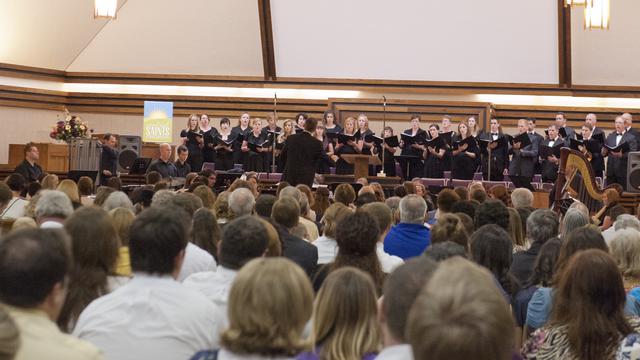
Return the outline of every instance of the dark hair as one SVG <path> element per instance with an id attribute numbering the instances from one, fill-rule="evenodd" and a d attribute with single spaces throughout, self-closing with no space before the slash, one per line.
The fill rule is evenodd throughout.
<path id="1" fill-rule="evenodd" d="M 266 228 L 259 218 L 250 215 L 246 215 L 237 218 L 225 225 L 222 241 L 220 243 L 219 257 L 220 265 L 226 268 L 234 270 L 238 270 L 246 263 L 252 259 L 262 256 L 267 249 L 269 238 Z"/>
<path id="2" fill-rule="evenodd" d="M 459 197 L 461 201 L 464 201 L 469 200 L 469 191 L 467 187 L 462 186 L 458 186 L 453 189 L 453 190 Z"/>
<path id="3" fill-rule="evenodd" d="M 332 110 L 325 110 L 323 114 L 323 120 L 325 121 L 327 120 L 327 116 L 330 114 L 334 115 L 334 123 L 336 123 L 336 119 L 335 112 Z"/>
<path id="4" fill-rule="evenodd" d="M 151 171 L 147 173 L 145 177 L 146 181 L 146 184 L 153 185 L 154 185 L 162 180 L 162 176 L 159 172 L 155 171 Z"/>
<path id="5" fill-rule="evenodd" d="M 409 260 L 391 273 L 384 285 L 383 298 L 383 310 L 388 327 L 391 334 L 396 339 L 402 342 L 406 342 L 405 336 L 405 330 L 409 311 L 418 295 L 437 267 L 437 262 L 425 257 L 421 257 Z"/>
<path id="6" fill-rule="evenodd" d="M 566 116 L 564 112 L 558 112 L 557 111 L 556 116 L 559 115 L 564 116 L 562 117 L 566 119 Z"/>
<path id="7" fill-rule="evenodd" d="M 451 212 L 453 205 L 457 202 L 461 200 L 457 193 L 451 189 L 444 189 L 438 194 L 437 201 L 437 205 L 438 209 L 442 212 Z"/>
<path id="8" fill-rule="evenodd" d="M 458 256 L 466 258 L 466 249 L 462 245 L 449 241 L 439 243 L 430 245 L 424 252 L 424 256 L 438 262 L 445 260 L 451 257 Z"/>
<path id="9" fill-rule="evenodd" d="M 80 195 L 83 196 L 87 196 L 93 194 L 94 188 L 94 183 L 92 179 L 87 176 L 83 176 L 79 178 L 78 183 L 78 190 Z"/>
<path id="10" fill-rule="evenodd" d="M 5 182 L 12 191 L 17 192 L 21 192 L 25 189 L 26 183 L 26 179 L 19 173 L 13 173 L 8 176 L 5 180 Z"/>
<path id="11" fill-rule="evenodd" d="M 377 293 L 380 294 L 384 280 L 384 275 L 376 251 L 376 247 L 379 235 L 378 225 L 374 217 L 368 213 L 360 211 L 346 216 L 340 221 L 336 230 L 336 240 L 338 247 L 338 253 L 333 263 L 330 267 L 330 271 L 346 266 L 352 266 L 360 269 L 370 274 L 376 286 Z"/>
<path id="12" fill-rule="evenodd" d="M 608 252 L 608 247 L 600 231 L 596 226 L 587 225 L 571 231 L 562 244 L 556 264 L 555 272 L 556 276 L 553 283 L 556 283 L 562 275 L 565 267 L 573 256 L 578 252 L 590 249 L 596 249 Z"/>
<path id="13" fill-rule="evenodd" d="M 467 215 L 472 219 L 475 217 L 476 210 L 479 205 L 477 202 L 469 200 L 462 200 L 454 203 L 451 207 L 450 212 L 455 213 L 463 213 Z"/>
<path id="14" fill-rule="evenodd" d="M 486 191 L 482 189 L 474 189 L 470 194 L 470 200 L 472 200 L 476 201 L 480 204 L 484 203 L 486 201 L 487 197 Z"/>
<path id="15" fill-rule="evenodd" d="M 111 136 L 115 136 L 111 133 L 108 132 L 103 135 L 103 140 L 107 140 L 106 141 L 110 140 Z"/>
<path id="16" fill-rule="evenodd" d="M 406 189 L 403 185 L 399 185 L 394 188 L 394 196 L 400 197 L 401 198 L 407 195 L 408 194 Z"/>
<path id="17" fill-rule="evenodd" d="M 290 229 L 296 226 L 299 222 L 300 208 L 299 204 L 296 200 L 291 197 L 284 196 L 277 200 L 274 204 L 272 208 L 272 213 L 271 217 L 276 223 Z"/>
<path id="18" fill-rule="evenodd" d="M 218 255 L 217 252 L 217 248 L 222 236 L 222 232 L 219 226 L 214 212 L 208 208 L 200 208 L 193 214 L 193 222 L 191 234 L 191 242 L 210 254 L 217 260 Z"/>
<path id="19" fill-rule="evenodd" d="M 466 249 L 468 247 L 469 237 L 461 218 L 454 214 L 447 213 L 445 214 L 441 214 L 436 223 L 431 228 L 430 240 L 432 244 L 448 241 L 452 241 L 461 245 Z"/>
<path id="20" fill-rule="evenodd" d="M 558 288 L 554 295 L 553 307 L 549 324 L 553 326 L 566 326 L 566 335 L 571 353 L 578 359 L 600 359 L 611 358 L 622 338 L 633 331 L 624 314 L 624 306 L 626 299 L 622 276 L 613 258 L 601 250 L 592 249 L 584 251 L 572 257 L 565 270 L 560 276 Z"/>
<path id="21" fill-rule="evenodd" d="M 512 241 L 507 231 L 495 224 L 488 224 L 482 226 L 475 231 L 470 240 L 470 253 L 473 261 L 486 268 L 494 275 L 508 295 L 515 296 L 520 286 L 514 276 L 510 273 L 510 269 L 512 261 L 512 254 L 513 250 Z"/>
<path id="22" fill-rule="evenodd" d="M 220 119 L 220 125 L 223 125 L 221 124 L 226 123 L 230 125 L 230 121 L 229 118 L 225 117 L 224 117 Z"/>
<path id="23" fill-rule="evenodd" d="M 367 204 L 377 202 L 378 199 L 374 193 L 366 192 L 359 195 L 358 196 L 355 202 L 356 207 L 359 208 Z"/>
<path id="24" fill-rule="evenodd" d="M 175 269 L 175 258 L 187 247 L 190 224 L 189 215 L 182 209 L 171 206 L 159 208 L 153 206 L 140 213 L 131 225 L 129 245 L 131 266 L 132 270 L 152 274 L 171 274 Z"/>
<path id="25" fill-rule="evenodd" d="M 317 124 L 317 119 L 315 118 L 309 118 L 305 120 L 304 129 L 309 132 L 313 132 L 316 130 Z"/>
<path id="26" fill-rule="evenodd" d="M 507 208 L 501 200 L 490 199 L 480 204 L 476 210 L 474 222 L 477 229 L 486 224 L 495 224 L 507 230 L 509 226 L 509 213 Z"/>
<path id="27" fill-rule="evenodd" d="M 535 260 L 533 270 L 528 282 L 527 286 L 537 286 L 550 287 L 555 273 L 555 269 L 562 244 L 559 238 L 553 238 L 543 244 L 538 255 Z"/>
<path id="28" fill-rule="evenodd" d="M 201 199 L 197 196 L 192 193 L 184 192 L 186 193 L 179 193 L 169 199 L 169 204 L 182 209 L 188 214 L 190 219 L 196 211 L 198 209 L 203 207 L 203 203 Z"/>
<path id="29" fill-rule="evenodd" d="M 381 202 L 371 202 L 371 203 L 363 205 L 358 211 L 366 212 L 373 216 L 377 223 L 380 236 L 393 224 L 393 215 L 391 209 L 385 204 Z"/>
<path id="30" fill-rule="evenodd" d="M 623 214 L 628 214 L 628 212 L 624 206 L 620 204 L 616 204 L 609 209 L 609 216 L 613 222 L 614 221 L 618 218 L 617 217 Z"/>
<path id="31" fill-rule="evenodd" d="M 26 154 L 34 147 L 37 148 L 37 146 L 36 144 L 32 142 L 28 142 L 25 146 L 23 150 L 23 154 L 26 158 Z"/>
<path id="32" fill-rule="evenodd" d="M 417 119 L 418 119 L 419 122 L 421 120 L 421 118 L 420 114 L 416 113 L 412 113 L 410 116 L 410 120 Z"/>
<path id="33" fill-rule="evenodd" d="M 185 145 L 181 145 L 177 147 L 177 154 L 180 154 L 184 152 L 188 152 L 188 148 Z"/>
<path id="34" fill-rule="evenodd" d="M 108 276 L 115 273 L 115 268 L 118 257 L 119 245 L 118 238 L 111 218 L 106 211 L 99 207 L 81 207 L 67 219 L 64 226 L 71 239 L 71 246 L 74 262 L 74 266 L 70 273 L 70 281 L 66 298 L 57 322 L 60 328 L 66 331 L 73 330 L 69 327 L 76 322 L 80 314 L 90 302 L 108 292 Z"/>
<path id="35" fill-rule="evenodd" d="M 416 194 L 416 188 L 415 184 L 411 181 L 404 181 L 402 185 L 405 189 L 407 194 Z"/>
<path id="36" fill-rule="evenodd" d="M 27 186 L 27 194 L 31 197 L 35 196 L 35 195 L 41 190 L 42 186 L 39 182 L 35 182 L 34 180 L 34 182 L 30 182 Z"/>
<path id="37" fill-rule="evenodd" d="M 537 119 L 533 117 L 529 117 L 525 119 L 528 121 L 530 121 L 535 124 L 537 120 L 535 120 Z"/>
<path id="38" fill-rule="evenodd" d="M 256 200 L 255 205 L 255 209 L 257 215 L 271 219 L 272 209 L 277 199 L 274 195 L 268 194 L 261 194 Z"/>
<path id="39" fill-rule="evenodd" d="M 117 191 L 121 191 L 122 187 L 122 180 L 118 177 L 112 177 L 108 179 L 107 183 L 107 187 L 113 188 L 113 189 Z"/>
<path id="40" fill-rule="evenodd" d="M 523 237 L 527 238 L 527 229 L 526 225 L 528 217 L 530 216 L 533 211 L 535 211 L 535 208 L 529 207 L 517 207 L 516 210 L 519 214 L 520 216 L 522 229 L 523 233 Z"/>
<path id="41" fill-rule="evenodd" d="M 67 235 L 62 230 L 28 229 L 22 229 L 11 233 L 0 241 L 0 301 L 6 304 L 23 308 L 34 308 L 41 304 L 50 293 L 55 285 L 63 282 L 72 263 L 69 248 Z"/>

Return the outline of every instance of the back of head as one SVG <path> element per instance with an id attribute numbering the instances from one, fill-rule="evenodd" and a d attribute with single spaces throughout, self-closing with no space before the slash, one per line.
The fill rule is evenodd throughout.
<path id="1" fill-rule="evenodd" d="M 240 269 L 243 265 L 252 259 L 262 256 L 266 251 L 269 239 L 265 227 L 259 218 L 247 215 L 236 219 L 230 222 L 225 226 L 222 240 L 219 246 L 219 259 L 220 265 L 226 268 L 234 270 Z"/>
<path id="2" fill-rule="evenodd" d="M 479 203 L 475 201 L 469 200 L 462 200 L 453 204 L 451 208 L 451 213 L 464 213 L 472 219 L 475 217 L 476 210 L 479 205 Z"/>
<path id="3" fill-rule="evenodd" d="M 411 194 L 406 196 L 402 198 L 399 205 L 400 219 L 401 223 L 419 224 L 423 224 L 425 220 L 425 217 L 427 209 L 427 204 L 423 198 L 415 194 Z"/>
<path id="4" fill-rule="evenodd" d="M 4 308 L 0 308 L 0 359 L 11 360 L 15 358 L 15 356 L 19 349 L 21 344 L 19 329 L 8 313 Z"/>
<path id="5" fill-rule="evenodd" d="M 558 235 L 558 229 L 559 225 L 558 216 L 553 211 L 546 209 L 537 209 L 529 217 L 526 224 L 527 236 L 530 239 L 531 243 L 538 242 L 543 243 L 552 238 Z"/>
<path id="6" fill-rule="evenodd" d="M 135 214 L 129 209 L 123 208 L 117 208 L 110 211 L 109 214 L 111 216 L 114 228 L 118 237 L 120 241 L 120 245 L 128 247 L 129 243 L 129 233 L 130 227 L 133 222 L 135 218 Z"/>
<path id="7" fill-rule="evenodd" d="M 73 203 L 79 203 L 80 199 L 79 198 L 79 193 L 78 188 L 76 184 L 73 180 L 69 179 L 65 179 L 60 182 L 57 188 L 57 190 L 62 192 L 66 194 Z"/>
<path id="8" fill-rule="evenodd" d="M 215 195 L 211 189 L 206 185 L 198 185 L 193 191 L 192 193 L 200 198 L 202 202 L 202 206 L 209 209 L 213 209 L 213 206 L 215 202 Z"/>
<path id="9" fill-rule="evenodd" d="M 209 253 L 217 259 L 217 245 L 221 239 L 221 231 L 214 213 L 211 209 L 203 207 L 195 211 L 193 218 L 193 222 L 191 234 L 191 242 Z"/>
<path id="10" fill-rule="evenodd" d="M 448 241 L 452 241 L 461 245 L 466 249 L 468 246 L 469 237 L 460 217 L 454 214 L 445 214 L 440 216 L 435 224 L 431 227 L 430 238 L 432 244 Z"/>
<path id="11" fill-rule="evenodd" d="M 623 275 L 628 276 L 636 277 L 640 276 L 640 232 L 632 228 L 629 228 L 616 231 L 610 245 L 611 254 L 618 265 Z"/>
<path id="12" fill-rule="evenodd" d="M 311 117 L 307 119 L 306 118 L 304 125 L 304 129 L 309 132 L 313 133 L 316 129 L 318 121 L 316 118 Z"/>
<path id="13" fill-rule="evenodd" d="M 194 194 L 186 192 L 187 193 L 179 193 L 172 197 L 169 202 L 169 206 L 174 206 L 183 209 L 191 218 L 196 210 L 203 207 L 202 200 Z"/>
<path id="14" fill-rule="evenodd" d="M 313 291 L 307 276 L 302 269 L 290 260 L 283 258 L 259 258 L 251 261 L 239 271 L 233 283 L 229 296 L 229 306 L 228 310 L 229 322 L 228 329 L 221 334 L 221 346 L 235 353 L 258 355 L 273 357 L 280 356 L 294 356 L 306 348 L 307 344 L 302 338 L 302 330 L 312 314 Z"/>
<path id="15" fill-rule="evenodd" d="M 522 222 L 519 213 L 515 208 L 510 207 L 506 209 L 508 209 L 509 215 L 509 222 L 508 231 L 512 240 L 513 244 L 521 247 L 525 246 L 525 242 L 524 233 L 522 226 Z"/>
<path id="16" fill-rule="evenodd" d="M 636 216 L 628 214 L 619 215 L 614 224 L 614 228 L 616 232 L 619 230 L 630 228 L 635 230 L 640 231 L 640 220 Z"/>
<path id="17" fill-rule="evenodd" d="M 499 226 L 506 230 L 508 229 L 509 223 L 509 213 L 507 208 L 503 202 L 499 200 L 491 199 L 481 203 L 476 212 L 474 221 L 476 229 L 477 229 L 486 224 L 494 224 Z"/>
<path id="18" fill-rule="evenodd" d="M 509 196 L 508 189 L 503 185 L 493 185 L 489 191 L 490 195 L 495 199 L 499 200 L 503 202 L 505 206 L 511 206 L 511 199 Z"/>
<path id="19" fill-rule="evenodd" d="M 23 308 L 34 308 L 40 305 L 51 292 L 56 284 L 63 283 L 72 263 L 67 236 L 62 230 L 29 229 L 23 229 L 12 233 L 0 240 L 0 301 L 6 304 Z"/>
<path id="20" fill-rule="evenodd" d="M 111 193 L 115 192 L 115 189 L 105 186 L 101 186 L 96 189 L 96 196 L 93 204 L 96 206 L 102 206 L 108 197 Z"/>
<path id="21" fill-rule="evenodd" d="M 531 276 L 526 285 L 530 286 L 539 285 L 537 286 L 551 287 L 555 274 L 556 266 L 559 255 L 561 249 L 562 243 L 559 238 L 552 238 L 543 244 L 538 255 L 535 260 L 533 270 Z"/>
<path id="22" fill-rule="evenodd" d="M 424 289 L 422 290 L 410 311 L 406 334 L 416 360 L 472 359 L 483 360 L 506 360 L 511 359 L 515 341 L 513 328 L 514 324 L 509 307 L 495 285 L 493 277 L 485 270 L 463 259 L 456 257 L 441 262 Z"/>
<path id="23" fill-rule="evenodd" d="M 376 197 L 375 193 L 370 192 L 366 192 L 359 195 L 358 196 L 355 202 L 356 207 L 360 208 L 361 207 L 367 204 L 373 203 L 378 201 L 377 197 Z"/>
<path id="24" fill-rule="evenodd" d="M 65 219 L 73 213 L 74 209 L 70 199 L 62 192 L 54 190 L 46 190 L 41 192 L 41 195 L 35 207 L 35 213 L 36 219 L 40 219 L 50 217 L 62 218 Z"/>
<path id="25" fill-rule="evenodd" d="M 162 180 L 162 176 L 159 172 L 155 171 L 151 171 L 146 174 L 146 184 L 150 185 L 154 185 L 161 181 Z"/>
<path id="26" fill-rule="evenodd" d="M 516 188 L 511 194 L 511 200 L 513 207 L 517 208 L 522 207 L 529 207 L 533 205 L 533 193 L 529 189 L 525 188 Z"/>
<path id="27" fill-rule="evenodd" d="M 169 190 L 163 189 L 165 190 L 160 190 L 155 192 L 152 199 L 152 206 L 155 207 L 163 207 L 170 206 L 170 202 L 172 198 L 176 196 L 176 193 L 170 190 Z"/>
<path id="28" fill-rule="evenodd" d="M 463 258 L 467 258 L 467 249 L 457 243 L 450 241 L 446 241 L 439 243 L 430 245 L 424 252 L 424 256 L 438 262 L 445 260 L 451 257 L 458 256 Z"/>
<path id="29" fill-rule="evenodd" d="M 554 302 L 550 321 L 551 325 L 566 325 L 568 342 L 573 356 L 580 359 L 600 359 L 611 358 L 619 344 L 621 337 L 629 334 L 632 330 L 624 315 L 624 307 L 626 296 L 621 275 L 613 259 L 602 250 L 590 249 L 581 252 L 572 257 L 562 273 L 554 297 Z"/>
<path id="30" fill-rule="evenodd" d="M 583 212 L 577 209 L 569 209 L 564 216 L 562 220 L 562 224 L 560 238 L 564 240 L 568 235 L 573 230 L 589 224 L 589 218 L 583 214 Z"/>
<path id="31" fill-rule="evenodd" d="M 94 190 L 94 185 L 93 181 L 90 177 L 86 176 L 83 176 L 79 178 L 78 183 L 78 190 L 81 196 L 88 196 L 93 194 Z"/>
<path id="32" fill-rule="evenodd" d="M 2 182 L 0 182 L 0 210 L 4 210 L 4 207 L 8 205 L 11 200 L 13 196 L 12 192 L 8 185 Z"/>
<path id="33" fill-rule="evenodd" d="M 300 190 L 293 186 L 287 186 L 281 190 L 278 196 L 278 198 L 288 196 L 288 197 L 292 197 L 294 200 L 299 201 L 302 194 Z"/>
<path id="34" fill-rule="evenodd" d="M 256 199 L 255 206 L 255 210 L 258 215 L 263 217 L 270 218 L 272 213 L 273 206 L 277 199 L 274 195 L 268 194 L 262 194 Z"/>
<path id="35" fill-rule="evenodd" d="M 378 225 L 379 234 L 381 235 L 385 233 L 392 225 L 393 221 L 392 213 L 388 206 L 383 203 L 379 202 L 372 202 L 363 206 L 358 210 L 368 213 L 374 217 Z"/>
<path id="36" fill-rule="evenodd" d="M 509 272 L 512 260 L 513 247 L 511 238 L 507 232 L 499 226 L 492 224 L 488 224 L 477 229 L 471 237 L 470 242 L 470 253 L 473 261 L 486 268 L 493 274 L 503 287 L 506 292 L 512 295 L 517 291 L 518 285 Z"/>
<path id="37" fill-rule="evenodd" d="M 485 191 L 483 187 L 482 189 L 476 189 L 470 190 L 470 200 L 474 200 L 481 204 L 486 201 L 487 197 L 486 191 Z"/>
<path id="38" fill-rule="evenodd" d="M 252 192 L 245 188 L 238 188 L 229 195 L 228 201 L 230 210 L 236 218 L 245 215 L 249 215 L 253 212 L 255 204 L 255 198 Z"/>
<path id="39" fill-rule="evenodd" d="M 572 256 L 581 251 L 591 249 L 597 249 L 608 252 L 608 247 L 599 229 L 595 226 L 589 225 L 576 229 L 569 233 L 566 239 L 561 239 L 563 243 L 559 255 L 556 266 L 556 276 L 560 276 Z"/>
<path id="40" fill-rule="evenodd" d="M 469 200 L 469 191 L 466 187 L 462 186 L 458 186 L 453 189 L 455 192 L 459 197 L 461 201 L 465 201 Z"/>
<path id="41" fill-rule="evenodd" d="M 5 180 L 5 182 L 11 190 L 12 191 L 21 193 L 25 188 L 26 186 L 26 179 L 19 173 L 13 173 L 8 176 Z"/>
<path id="42" fill-rule="evenodd" d="M 112 220 L 108 213 L 103 209 L 96 207 L 81 207 L 68 218 L 65 222 L 65 229 L 71 238 L 71 247 L 74 260 L 74 271 L 86 268 L 89 270 L 97 270 L 103 272 L 105 276 L 112 273 L 115 267 L 118 254 L 118 240 Z"/>
<path id="43" fill-rule="evenodd" d="M 298 224 L 300 215 L 300 209 L 298 201 L 291 197 L 287 196 L 281 196 L 274 204 L 272 210 L 272 219 L 278 224 L 290 229 L 294 227 Z"/>
<path id="44" fill-rule="evenodd" d="M 377 301 L 376 290 L 370 276 L 362 271 L 351 267 L 345 267 L 331 273 L 324 282 L 317 296 L 314 308 L 312 337 L 316 346 L 321 346 L 321 359 L 362 359 L 365 354 L 377 351 L 381 338 L 379 329 L 376 321 Z"/>
<path id="45" fill-rule="evenodd" d="M 335 239 L 335 236 L 338 225 L 345 217 L 353 212 L 350 208 L 345 205 L 341 203 L 335 203 L 330 206 L 325 212 L 322 221 L 324 225 L 323 230 L 323 235 L 327 237 Z"/>
<path id="46" fill-rule="evenodd" d="M 133 204 L 131 200 L 128 195 L 121 191 L 115 191 L 109 195 L 102 206 L 106 211 L 110 211 L 117 208 L 125 208 L 133 211 Z"/>
<path id="47" fill-rule="evenodd" d="M 427 257 L 422 257 L 409 260 L 391 273 L 385 283 L 383 293 L 383 307 L 384 319 L 391 334 L 397 341 L 405 343 L 405 331 L 410 309 L 418 295 L 437 267 L 437 263 L 433 260 Z"/>
<path id="48" fill-rule="evenodd" d="M 354 202 L 356 197 L 356 194 L 353 188 L 350 184 L 339 184 L 336 188 L 334 192 L 334 201 L 339 202 L 343 204 L 348 206 Z"/>
<path id="49" fill-rule="evenodd" d="M 161 208 L 153 206 L 138 215 L 130 227 L 130 239 L 129 248 L 132 271 L 150 274 L 168 275 L 176 271 L 176 258 L 186 248 L 188 241 L 188 235 L 191 223 L 189 215 L 182 209 L 170 206 Z"/>
<path id="50" fill-rule="evenodd" d="M 454 190 L 446 188 L 441 191 L 438 195 L 437 202 L 437 206 L 440 212 L 446 213 L 451 212 L 453 206 L 456 202 L 460 201 L 460 197 Z"/>

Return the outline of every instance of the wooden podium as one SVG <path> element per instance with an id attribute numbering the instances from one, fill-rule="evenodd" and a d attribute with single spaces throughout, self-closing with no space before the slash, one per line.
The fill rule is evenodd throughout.
<path id="1" fill-rule="evenodd" d="M 354 165 L 354 176 L 356 180 L 360 178 L 367 178 L 369 173 L 368 168 L 369 165 L 383 165 L 379 157 L 375 155 L 349 154 L 344 154 L 340 156 L 344 160 L 349 164 Z"/>
<path id="2" fill-rule="evenodd" d="M 40 157 L 37 162 L 45 172 L 66 172 L 69 168 L 69 146 L 66 144 L 42 143 L 37 143 L 35 144 L 39 151 Z M 24 159 L 24 155 L 23 151 L 26 144 L 9 144 L 9 167 L 13 169 Z"/>

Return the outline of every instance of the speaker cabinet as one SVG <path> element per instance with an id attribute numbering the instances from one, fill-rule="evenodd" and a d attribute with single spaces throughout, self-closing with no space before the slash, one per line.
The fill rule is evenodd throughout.
<path id="1" fill-rule="evenodd" d="M 628 154 L 627 177 L 627 187 L 626 191 L 640 193 L 640 151 L 638 152 L 631 152 Z"/>
<path id="2" fill-rule="evenodd" d="M 132 166 L 141 153 L 142 147 L 142 140 L 140 136 L 121 135 L 118 139 L 118 147 L 119 151 L 117 164 L 118 166 L 118 171 L 122 172 L 126 172 L 130 171 Z"/>

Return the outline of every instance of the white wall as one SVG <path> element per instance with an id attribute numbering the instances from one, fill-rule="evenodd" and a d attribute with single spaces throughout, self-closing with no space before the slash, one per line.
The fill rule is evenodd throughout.
<path id="1" fill-rule="evenodd" d="M 396 2 L 381 0 L 327 0 L 323 1 L 303 0 L 279 0 L 271 2 L 277 75 L 281 77 L 305 77 L 488 82 L 558 83 L 557 0 L 543 0 L 506 2 L 502 0 L 459 0 L 453 1 L 431 0 L 408 0 Z"/>
<path id="2" fill-rule="evenodd" d="M 583 85 L 605 85 L 640 86 L 640 27 L 638 23 L 638 15 L 640 15 L 640 1 L 634 0 L 613 0 L 611 4 L 610 30 L 585 30 L 583 8 L 572 9 L 572 78 L 574 84 Z"/>

